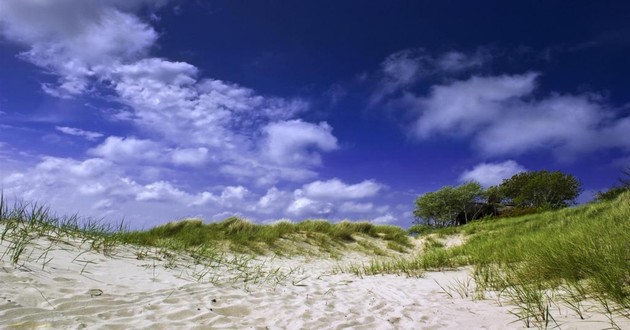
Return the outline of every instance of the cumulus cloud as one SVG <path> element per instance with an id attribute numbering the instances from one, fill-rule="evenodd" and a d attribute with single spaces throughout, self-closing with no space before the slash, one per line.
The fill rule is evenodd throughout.
<path id="1" fill-rule="evenodd" d="M 319 165 L 321 162 L 321 158 L 317 150 L 326 151 L 330 151 L 338 149 L 337 140 L 332 134 L 332 127 L 323 121 L 318 125 L 305 122 L 298 120 L 284 121 L 271 123 L 264 128 L 265 138 L 263 153 L 267 158 L 278 164 L 310 164 Z"/>
<path id="2" fill-rule="evenodd" d="M 120 162 L 158 162 L 186 166 L 200 166 L 213 162 L 222 174 L 241 180 L 255 180 L 258 185 L 270 185 L 282 180 L 298 181 L 314 177 L 316 173 L 309 168 L 321 164 L 321 153 L 337 149 L 337 140 L 332 134 L 332 128 L 326 123 L 314 124 L 292 119 L 309 108 L 309 103 L 301 99 L 264 96 L 251 89 L 222 80 L 200 77 L 198 68 L 188 63 L 149 56 L 150 49 L 157 41 L 158 35 L 153 27 L 134 13 L 141 8 L 158 8 L 167 2 L 156 0 L 108 0 L 92 2 L 73 0 L 46 2 L 29 0 L 18 2 L 1 2 L 0 7 L 0 26 L 5 37 L 29 48 L 20 56 L 59 78 L 58 83 L 43 86 L 48 93 L 60 97 L 75 97 L 88 93 L 96 87 L 114 92 L 113 99 L 127 106 L 126 116 L 115 116 L 120 120 L 128 121 L 141 131 L 142 139 L 131 137 L 109 137 L 99 146 L 88 151 L 88 155 L 101 157 Z M 59 128 L 68 134 L 84 134 L 71 128 Z M 85 138 L 95 138 L 88 132 L 84 133 Z"/>
<path id="3" fill-rule="evenodd" d="M 198 148 L 179 148 L 173 151 L 171 155 L 172 162 L 177 165 L 182 165 L 199 166 L 204 164 L 208 161 L 209 157 L 208 149 L 204 147 L 200 147 Z"/>
<path id="4" fill-rule="evenodd" d="M 368 180 L 355 184 L 347 184 L 337 178 L 326 181 L 317 181 L 304 185 L 301 190 L 296 191 L 296 194 L 303 195 L 307 197 L 326 200 L 326 199 L 339 200 L 360 199 L 375 196 L 384 186 L 372 180 Z"/>
<path id="5" fill-rule="evenodd" d="M 214 203 L 221 206 L 226 207 L 244 207 L 243 202 L 250 193 L 248 189 L 242 186 L 229 186 L 224 188 L 220 195 L 216 195 L 209 192 L 204 192 L 194 198 L 190 205 L 205 205 L 209 203 Z"/>
<path id="6" fill-rule="evenodd" d="M 280 190 L 275 187 L 271 187 L 273 188 L 268 189 L 265 195 L 261 197 L 257 203 L 255 208 L 257 212 L 265 214 L 270 214 L 275 213 L 286 208 L 291 202 L 293 195 L 289 192 Z"/>
<path id="7" fill-rule="evenodd" d="M 24 59 L 59 75 L 58 85 L 43 84 L 44 90 L 54 96 L 66 98 L 81 94 L 87 90 L 90 78 L 100 69 L 118 61 L 131 59 L 145 54 L 157 39 L 158 35 L 152 27 L 128 11 L 136 9 L 140 6 L 150 5 L 156 7 L 162 5 L 165 1 L 82 1 L 78 0 L 46 1 L 27 0 L 23 1 L 3 1 L 0 5 L 0 27 L 7 38 L 20 43 L 29 48 L 20 55 Z"/>
<path id="8" fill-rule="evenodd" d="M 603 148 L 622 148 L 630 151 L 630 142 L 624 137 L 630 122 L 630 118 L 617 118 L 614 112 L 606 107 L 597 96 L 589 95 L 567 95 L 553 94 L 541 99 L 536 99 L 532 95 L 536 87 L 536 80 L 539 75 L 535 73 L 486 77 L 475 76 L 463 81 L 457 81 L 446 85 L 434 86 L 428 96 L 407 98 L 407 105 L 417 113 L 418 118 L 414 125 L 412 131 L 415 136 L 425 139 L 441 135 L 460 137 L 472 136 L 473 144 L 486 156 L 516 155 L 531 151 L 544 149 L 553 151 L 560 159 L 567 159 L 579 154 Z"/>
<path id="9" fill-rule="evenodd" d="M 103 137 L 103 134 L 98 132 L 88 131 L 76 128 L 63 126 L 56 126 L 55 129 L 65 134 L 82 137 L 90 141 L 94 141 L 99 139 L 99 138 Z"/>
<path id="10" fill-rule="evenodd" d="M 417 99 L 413 106 L 421 111 L 420 116 L 415 125 L 415 133 L 421 137 L 427 137 L 437 133 L 444 133 L 462 135 L 468 134 L 500 116 L 505 115 L 504 110 L 505 104 L 520 97 L 527 95 L 533 91 L 536 74 L 530 73 L 523 75 L 491 77 L 473 77 L 465 81 L 458 81 L 446 86 L 433 86 L 428 97 Z"/>
<path id="11" fill-rule="evenodd" d="M 385 215 L 377 217 L 371 220 L 372 223 L 379 224 L 389 224 L 394 222 L 398 219 L 391 214 L 385 214 Z"/>
<path id="12" fill-rule="evenodd" d="M 375 208 L 373 203 L 364 203 L 348 202 L 344 202 L 339 206 L 339 210 L 340 212 L 349 213 L 366 213 L 371 211 Z"/>
<path id="13" fill-rule="evenodd" d="M 171 183 L 163 181 L 159 181 L 152 183 L 148 184 L 141 190 L 137 192 L 135 196 L 136 200 L 141 201 L 166 201 L 170 200 L 177 201 L 181 201 L 187 198 L 187 194 L 183 191 L 174 187 Z"/>
<path id="14" fill-rule="evenodd" d="M 149 140 L 139 139 L 132 137 L 125 138 L 114 136 L 110 136 L 100 145 L 88 151 L 88 154 L 110 160 L 115 162 L 119 162 L 123 163 L 128 162 L 153 162 L 160 161 L 164 158 L 161 150 L 162 148 L 159 144 Z"/>
<path id="15" fill-rule="evenodd" d="M 353 218 L 374 216 L 374 214 L 384 214 L 389 208 L 383 205 L 377 206 L 371 201 L 360 202 L 356 200 L 375 197 L 383 186 L 371 180 L 367 180 L 353 185 L 347 184 L 337 179 L 326 181 L 317 181 L 304 185 L 300 189 L 296 189 L 291 192 L 273 187 L 267 190 L 266 194 L 260 198 L 256 204 L 250 209 L 263 214 L 281 213 L 285 216 L 296 219 L 302 219 L 312 217 L 323 217 L 340 216 Z"/>
<path id="16" fill-rule="evenodd" d="M 316 181 L 295 191 L 295 181 L 300 185 L 317 177 L 324 153 L 340 148 L 331 126 L 327 122 L 311 123 L 296 118 L 310 107 L 309 101 L 298 98 L 269 96 L 232 82 L 202 76 L 201 70 L 190 63 L 154 57 L 150 53 L 160 37 L 150 22 L 136 13 L 165 5 L 161 0 L 43 1 L 27 0 L 0 2 L 0 34 L 26 48 L 19 56 L 59 80 L 41 85 L 48 94 L 62 98 L 99 97 L 106 94 L 108 102 L 116 102 L 125 109 L 124 116 L 103 111 L 101 115 L 114 117 L 129 128 L 130 133 L 110 136 L 66 126 L 58 126 L 57 131 L 95 141 L 104 138 L 99 144 L 87 150 L 84 158 L 76 159 L 47 157 L 34 166 L 2 173 L 2 185 L 5 191 L 25 198 L 49 203 L 59 210 L 88 215 L 134 217 L 134 221 L 163 221 L 189 208 L 193 214 L 234 214 L 244 210 L 252 215 L 288 215 L 296 217 L 326 217 L 337 213 L 337 208 L 356 215 L 380 208 L 368 202 L 360 203 L 348 201 L 375 196 L 382 186 L 371 180 L 349 185 L 338 180 Z M 189 167 L 208 168 L 205 172 L 196 171 L 193 178 Z M 330 189 L 340 189 L 339 200 Z"/>
<path id="17" fill-rule="evenodd" d="M 505 179 L 509 178 L 518 173 L 526 171 L 526 168 L 511 159 L 500 163 L 482 163 L 477 165 L 473 168 L 464 172 L 460 177 L 460 181 L 464 182 L 471 181 L 475 181 L 486 187 L 494 186 L 500 184 Z"/>
<path id="18" fill-rule="evenodd" d="M 3 177 L 0 181 L 6 196 L 10 198 L 16 197 L 23 198 L 27 201 L 35 201 L 52 205 L 55 209 L 80 214 L 84 216 L 111 217 L 116 221 L 129 216 L 135 221 L 132 225 L 136 227 L 143 222 L 154 225 L 174 217 L 183 217 L 182 210 L 185 209 L 196 214 L 214 214 L 218 211 L 236 213 L 248 204 L 251 192 L 243 186 L 230 186 L 218 187 L 212 191 L 205 190 L 192 192 L 169 181 L 161 180 L 141 182 L 128 176 L 124 167 L 106 159 L 92 158 L 81 161 L 65 158 L 46 157 L 35 167 L 21 171 L 15 171 Z"/>
<path id="19" fill-rule="evenodd" d="M 323 218 L 330 217 L 335 211 L 334 204 L 330 202 L 317 201 L 306 197 L 301 197 L 294 200 L 288 207 L 286 211 L 289 215 L 299 218 L 305 218 L 310 217 Z"/>

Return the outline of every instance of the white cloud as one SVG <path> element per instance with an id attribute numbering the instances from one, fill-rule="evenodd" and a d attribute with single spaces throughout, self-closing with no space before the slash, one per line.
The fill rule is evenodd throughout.
<path id="1" fill-rule="evenodd" d="M 335 211 L 333 203 L 313 200 L 305 197 L 301 197 L 294 200 L 287 208 L 286 212 L 292 216 L 299 218 L 314 217 L 325 218 L 331 216 Z"/>
<path id="2" fill-rule="evenodd" d="M 196 206 L 212 204 L 218 205 L 224 207 L 239 207 L 244 209 L 246 207 L 242 203 L 245 199 L 250 193 L 248 189 L 242 186 L 230 186 L 223 188 L 221 194 L 217 195 L 208 192 L 203 192 L 195 196 L 193 196 L 192 201 L 189 202 L 189 205 Z"/>
<path id="3" fill-rule="evenodd" d="M 268 189 L 265 195 L 260 198 L 255 207 L 256 211 L 264 214 L 268 214 L 275 213 L 286 208 L 290 203 L 292 198 L 292 194 L 288 192 L 279 190 L 275 187 L 271 187 L 273 188 Z"/>
<path id="4" fill-rule="evenodd" d="M 398 219 L 391 214 L 388 214 L 374 218 L 371 222 L 377 224 L 389 224 L 394 222 Z"/>
<path id="5" fill-rule="evenodd" d="M 45 157 L 43 161 L 36 166 L 36 170 L 45 173 L 53 173 L 66 174 L 73 178 L 87 178 L 104 175 L 112 169 L 112 163 L 106 160 L 95 158 L 82 161 L 77 161 L 63 158 Z"/>
<path id="6" fill-rule="evenodd" d="M 183 165 L 198 166 L 202 165 L 208 161 L 209 157 L 208 149 L 204 147 L 200 147 L 198 148 L 180 148 L 173 151 L 171 155 L 172 162 L 177 165 Z"/>
<path id="7" fill-rule="evenodd" d="M 222 191 L 221 196 L 221 202 L 230 204 L 239 201 L 243 200 L 249 193 L 248 189 L 242 186 L 228 186 Z"/>
<path id="8" fill-rule="evenodd" d="M 291 120 L 271 123 L 264 128 L 265 135 L 265 139 L 263 151 L 265 156 L 275 163 L 284 165 L 289 164 L 296 164 L 319 165 L 321 162 L 321 155 L 315 150 L 328 151 L 338 149 L 337 140 L 332 134 L 332 128 L 327 123 L 323 122 L 317 125 L 297 120 Z"/>
<path id="9" fill-rule="evenodd" d="M 131 137 L 125 138 L 114 136 L 110 136 L 100 145 L 88 151 L 88 154 L 101 157 L 116 162 L 156 162 L 163 161 L 165 156 L 161 146 L 159 144 L 149 140 L 138 139 Z"/>
<path id="10" fill-rule="evenodd" d="M 373 203 L 364 203 L 348 202 L 344 202 L 339 206 L 339 210 L 340 212 L 351 213 L 366 213 L 371 211 L 375 208 L 374 207 Z"/>
<path id="11" fill-rule="evenodd" d="M 142 190 L 138 191 L 135 197 L 137 201 L 166 201 L 164 200 L 182 201 L 190 197 L 183 191 L 178 189 L 168 182 L 162 181 L 158 181 L 144 186 Z"/>
<path id="12" fill-rule="evenodd" d="M 355 184 L 349 185 L 340 180 L 335 178 L 327 181 L 317 181 L 304 185 L 301 190 L 296 191 L 296 195 L 303 195 L 311 198 L 320 199 L 344 200 L 353 199 L 360 199 L 375 196 L 384 186 L 372 180 L 368 180 Z"/>
<path id="13" fill-rule="evenodd" d="M 630 149 L 630 142 L 625 138 L 627 130 L 630 126 L 630 118 L 620 118 L 615 120 L 615 114 L 604 106 L 599 99 L 591 95 L 562 95 L 554 94 L 539 100 L 532 97 L 538 75 L 533 73 L 518 75 L 507 75 L 492 77 L 482 77 L 474 76 L 467 80 L 454 82 L 447 85 L 434 86 L 427 97 L 407 96 L 407 105 L 416 111 L 418 116 L 412 131 L 417 137 L 425 139 L 440 135 L 447 135 L 459 137 L 472 136 L 474 145 L 487 156 L 514 155 L 541 149 L 552 150 L 558 157 L 563 159 L 602 148 L 621 148 Z"/>
<path id="14" fill-rule="evenodd" d="M 161 59 L 149 58 L 130 64 L 113 67 L 107 76 L 114 85 L 121 101 L 134 109 L 133 121 L 139 126 L 149 131 L 154 132 L 171 142 L 187 141 L 210 147 L 229 150 L 252 147 L 252 134 L 271 121 L 287 119 L 304 110 L 309 106 L 306 102 L 298 99 L 292 100 L 258 95 L 251 89 L 219 80 L 208 79 L 198 80 L 196 67 L 184 62 L 173 62 Z"/>
<path id="15" fill-rule="evenodd" d="M 113 68 L 110 76 L 122 101 L 135 110 L 131 120 L 146 131 L 154 133 L 164 139 L 163 144 L 175 145 L 186 153 L 176 151 L 173 160 L 176 164 L 200 165 L 205 163 L 204 155 L 212 155 L 211 160 L 219 164 L 220 172 L 244 181 L 254 179 L 258 185 L 271 185 L 281 180 L 300 181 L 316 175 L 308 167 L 318 165 L 321 161 L 320 153 L 314 150 L 329 151 L 336 149 L 336 138 L 331 134 L 332 128 L 324 122 L 318 125 L 296 120 L 289 121 L 283 120 L 304 111 L 309 104 L 299 99 L 291 100 L 257 95 L 253 90 L 229 83 L 213 79 L 197 80 L 197 69 L 190 64 L 159 59 L 146 59 L 135 63 Z M 194 149 L 198 150 L 192 155 Z"/>
<path id="16" fill-rule="evenodd" d="M 198 68 L 189 63 L 151 57 L 150 52 L 158 39 L 157 30 L 135 12 L 164 5 L 165 1 L 135 0 L 105 0 L 93 1 L 71 0 L 47 1 L 26 0 L 0 2 L 0 34 L 28 48 L 19 56 L 58 78 L 58 83 L 43 84 L 44 90 L 54 96 L 65 98 L 99 94 L 124 106 L 124 115 L 105 111 L 99 113 L 126 122 L 131 132 L 128 136 L 109 136 L 98 145 L 86 151 L 87 160 L 47 158 L 38 164 L 18 171 L 2 173 L 3 187 L 27 199 L 48 202 L 56 208 L 74 213 L 137 217 L 140 211 L 144 220 L 163 221 L 180 212 L 219 214 L 245 210 L 258 214 L 326 215 L 334 211 L 333 203 L 294 196 L 293 192 L 269 189 L 263 197 L 249 190 L 251 184 L 264 189 L 281 182 L 303 182 L 318 176 L 313 169 L 322 164 L 322 153 L 338 149 L 338 143 L 328 123 L 309 123 L 295 118 L 311 106 L 306 100 L 261 95 L 252 89 L 222 80 L 202 77 Z M 100 133 L 59 125 L 60 132 L 93 140 L 103 137 Z M 194 179 L 187 171 L 192 167 L 208 167 L 205 173 L 196 172 Z M 243 185 L 223 186 L 234 181 Z"/>
<path id="17" fill-rule="evenodd" d="M 0 179 L 0 185 L 8 198 L 18 197 L 30 202 L 45 203 L 52 206 L 55 212 L 62 214 L 80 214 L 85 217 L 90 216 L 101 218 L 106 216 L 108 221 L 118 221 L 124 217 L 133 220 L 132 227 L 137 228 L 144 223 L 153 226 L 171 219 L 184 217 L 191 214 L 183 213 L 184 211 L 207 215 L 219 212 L 237 213 L 251 203 L 249 199 L 251 192 L 243 186 L 226 186 L 219 189 L 214 193 L 208 191 L 192 192 L 166 180 L 140 182 L 129 177 L 123 167 L 105 159 L 93 158 L 82 161 L 64 158 L 46 157 L 36 166 L 25 170 L 12 172 Z"/>
<path id="18" fill-rule="evenodd" d="M 86 139 L 90 141 L 94 141 L 99 139 L 99 138 L 103 137 L 103 134 L 98 132 L 88 131 L 76 128 L 63 126 L 56 126 L 55 129 L 65 134 L 76 136 L 84 137 Z"/>
<path id="19" fill-rule="evenodd" d="M 124 116 L 110 114 L 117 119 L 129 121 L 146 139 L 110 137 L 99 146 L 88 151 L 89 155 L 102 157 L 120 162 L 137 163 L 148 162 L 186 166 L 213 165 L 224 175 L 243 181 L 254 179 L 257 185 L 271 185 L 283 180 L 298 181 L 317 176 L 310 168 L 321 164 L 321 153 L 337 149 L 337 140 L 332 134 L 332 128 L 326 123 L 314 124 L 290 119 L 309 108 L 309 103 L 303 100 L 260 95 L 254 90 L 225 81 L 199 77 L 199 70 L 192 64 L 147 56 L 148 52 L 158 39 L 154 28 L 133 13 L 140 8 L 158 8 L 166 1 L 115 0 L 92 2 L 69 0 L 50 2 L 27 0 L 21 2 L 1 2 L 0 7 L 0 24 L 5 37 L 30 47 L 21 57 L 59 77 L 59 84 L 44 85 L 46 91 L 60 97 L 72 97 L 87 93 L 95 87 L 114 92 L 114 99 L 129 107 Z"/>
<path id="20" fill-rule="evenodd" d="M 512 154 L 517 154 L 536 149 L 555 149 L 557 154 L 561 156 L 568 156 L 584 152 L 590 152 L 600 147 L 613 146 L 620 136 L 607 141 L 603 139 L 602 133 L 611 128 L 605 128 L 608 124 L 607 111 L 599 104 L 585 96 L 565 96 L 555 95 L 537 102 L 528 102 L 506 109 L 506 116 L 502 118 L 496 118 L 487 129 L 481 131 L 477 138 L 477 146 L 486 153 L 491 155 Z"/>
<path id="21" fill-rule="evenodd" d="M 316 172 L 304 168 L 296 167 L 285 167 L 272 164 L 268 164 L 262 163 L 257 160 L 249 158 L 241 158 L 243 159 L 233 161 L 220 166 L 219 170 L 220 172 L 240 181 L 252 182 L 256 185 L 265 187 L 273 185 L 281 181 L 300 182 L 317 176 Z"/>
<path id="22" fill-rule="evenodd" d="M 406 86 L 414 82 L 422 72 L 423 66 L 423 60 L 428 56 L 421 51 L 404 50 L 390 55 L 385 59 L 381 65 L 381 69 L 384 75 L 384 84 L 390 91 L 400 87 Z"/>
<path id="23" fill-rule="evenodd" d="M 448 85 L 432 87 L 429 97 L 417 99 L 414 106 L 421 111 L 420 116 L 415 125 L 415 133 L 419 136 L 425 138 L 437 133 L 445 133 L 459 135 L 464 135 L 473 132 L 489 122 L 495 120 L 500 116 L 504 116 L 506 103 L 531 93 L 535 87 L 534 82 L 537 75 L 532 72 L 524 75 L 489 77 L 473 77 L 465 81 L 458 81 Z"/>
<path id="24" fill-rule="evenodd" d="M 101 67 L 105 67 L 118 61 L 133 59 L 146 53 L 158 38 L 155 30 L 136 16 L 125 11 L 136 9 L 140 6 L 147 5 L 159 6 L 165 1 L 87 1 L 75 0 L 47 1 L 25 0 L 23 1 L 3 1 L 0 5 L 0 25 L 2 33 L 8 38 L 31 48 L 21 54 L 23 58 L 60 76 L 58 86 L 43 85 L 45 91 L 55 96 L 66 98 L 83 93 L 87 90 L 90 78 Z"/>
<path id="25" fill-rule="evenodd" d="M 508 160 L 500 163 L 482 163 L 477 165 L 473 168 L 464 172 L 460 177 L 460 181 L 464 182 L 471 181 L 475 181 L 486 187 L 497 185 L 501 183 L 503 179 L 509 178 L 518 173 L 526 171 L 526 170 L 523 166 L 512 160 Z"/>

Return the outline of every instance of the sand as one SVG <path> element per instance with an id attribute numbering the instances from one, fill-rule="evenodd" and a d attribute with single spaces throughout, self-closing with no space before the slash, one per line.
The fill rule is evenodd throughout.
<path id="1" fill-rule="evenodd" d="M 441 288 L 468 278 L 467 270 L 427 273 L 421 278 L 409 278 L 402 276 L 359 276 L 337 271 L 340 264 L 366 260 L 367 256 L 350 253 L 340 260 L 310 257 L 277 258 L 259 257 L 252 259 L 231 255 L 217 257 L 215 263 L 196 265 L 194 258 L 166 254 L 162 250 L 120 246 L 107 255 L 89 249 L 89 242 L 74 240 L 57 241 L 52 247 L 49 239 L 37 238 L 29 245 L 16 265 L 10 262 L 10 252 L 0 260 L 0 329 L 314 329 L 522 329 L 526 325 L 509 312 L 514 306 L 500 305 L 494 299 L 480 300 L 457 296 L 451 297 Z M 595 314 L 585 323 L 566 311 L 561 320 L 563 329 L 600 329 L 609 326 L 604 316 Z M 0 257 L 6 250 L 10 243 L 5 240 L 0 246 Z"/>

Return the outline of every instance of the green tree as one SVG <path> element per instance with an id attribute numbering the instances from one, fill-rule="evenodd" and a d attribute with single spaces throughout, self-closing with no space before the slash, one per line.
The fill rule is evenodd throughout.
<path id="1" fill-rule="evenodd" d="M 575 199 L 581 192 L 581 183 L 574 176 L 557 171 L 552 172 L 543 170 L 544 171 L 524 172 L 515 175 L 510 178 L 503 181 L 499 187 L 502 195 L 508 203 L 518 207 L 545 209 L 555 209 L 564 207 L 575 203 Z"/>
<path id="2" fill-rule="evenodd" d="M 417 198 L 414 213 L 416 219 L 416 223 L 424 222 L 428 224 L 440 227 L 456 224 L 456 220 L 458 216 L 463 216 L 465 222 L 473 218 L 478 209 L 474 206 L 483 198 L 483 189 L 479 183 L 475 182 L 471 182 L 455 187 L 447 186 L 437 191 L 427 193 Z"/>
<path id="3" fill-rule="evenodd" d="M 618 196 L 627 191 L 630 191 L 630 165 L 621 171 L 621 175 L 618 179 L 620 185 L 614 186 L 605 191 L 601 191 L 596 194 L 596 201 L 608 201 L 616 199 Z"/>

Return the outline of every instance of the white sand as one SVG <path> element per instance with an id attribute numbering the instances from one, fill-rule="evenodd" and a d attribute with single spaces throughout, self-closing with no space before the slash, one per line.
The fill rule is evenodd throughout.
<path id="1" fill-rule="evenodd" d="M 47 239 L 38 239 L 25 252 L 17 266 L 11 264 L 9 253 L 0 262 L 0 328 L 6 329 L 308 329 L 521 329 L 525 325 L 509 313 L 510 306 L 501 307 L 493 300 L 474 301 L 469 298 L 448 297 L 437 283 L 446 286 L 457 279 L 463 280 L 468 277 L 465 271 L 426 274 L 423 278 L 408 278 L 397 276 L 371 276 L 362 278 L 351 274 L 335 274 L 336 261 L 325 259 L 294 258 L 266 260 L 260 257 L 250 262 L 247 268 L 238 269 L 217 263 L 211 268 L 194 264 L 191 257 L 164 258 L 163 253 L 130 247 L 117 247 L 112 257 L 87 250 L 88 243 L 81 245 L 79 241 L 58 243 L 44 256 L 44 251 L 50 244 Z M 577 322 L 575 316 L 567 314 L 562 329 L 603 328 L 609 326 L 601 315 L 588 316 L 597 322 Z M 0 257 L 6 250 L 9 242 L 5 241 L 0 245 Z M 350 255 L 342 262 L 357 261 L 358 255 Z M 247 273 L 251 279 L 244 282 Z M 622 328 L 630 323 L 622 323 Z"/>

